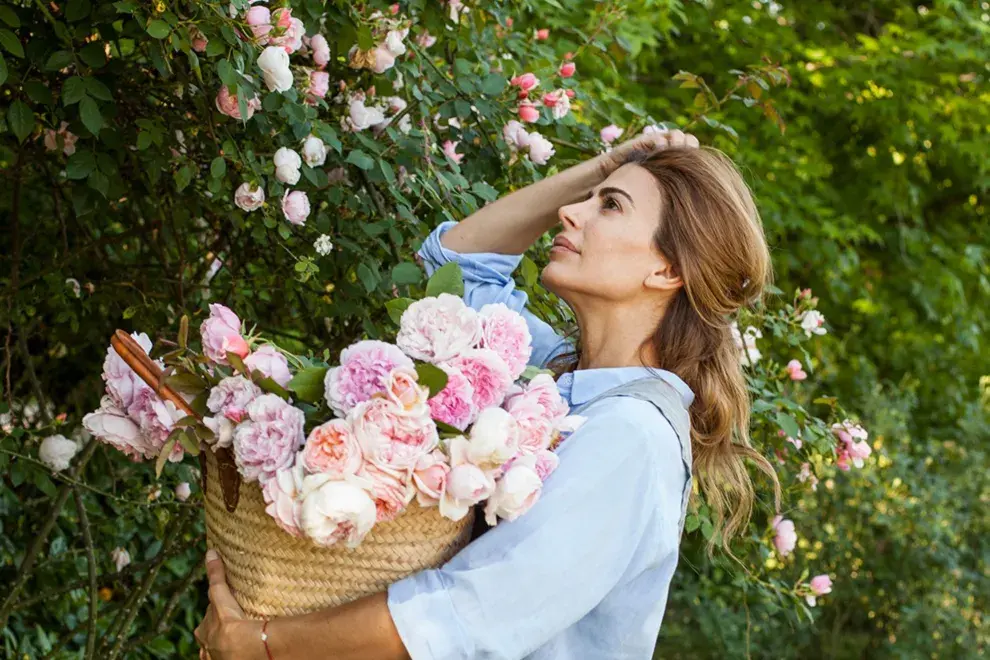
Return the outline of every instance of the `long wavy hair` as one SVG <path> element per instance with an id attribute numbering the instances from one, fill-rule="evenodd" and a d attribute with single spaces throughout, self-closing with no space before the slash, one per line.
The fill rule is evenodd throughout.
<path id="1" fill-rule="evenodd" d="M 635 155 L 627 161 L 643 167 L 654 176 L 661 194 L 657 229 L 653 237 L 654 245 L 682 278 L 683 286 L 671 301 L 661 321 L 643 347 L 643 354 L 653 355 L 652 366 L 677 374 L 696 394 L 690 409 L 693 474 L 712 512 L 715 531 L 707 547 L 711 553 L 718 543 L 730 554 L 729 543 L 748 523 L 756 494 L 746 464 L 752 464 L 772 479 L 776 506 L 779 510 L 780 486 L 771 464 L 749 444 L 750 400 L 731 326 L 736 311 L 759 301 L 772 278 L 770 256 L 757 208 L 741 173 L 726 155 L 713 148 L 663 150 L 650 155 Z M 577 368 L 579 352 L 556 359 L 550 366 L 559 374 Z"/>

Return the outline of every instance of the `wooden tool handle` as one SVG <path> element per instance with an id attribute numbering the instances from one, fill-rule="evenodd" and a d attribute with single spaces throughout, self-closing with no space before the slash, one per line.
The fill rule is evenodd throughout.
<path id="1" fill-rule="evenodd" d="M 136 374 L 164 400 L 170 401 L 180 410 L 201 420 L 201 416 L 194 411 L 181 396 L 164 383 L 163 371 L 131 336 L 123 330 L 117 329 L 111 339 L 111 344 L 123 361 L 134 370 Z"/>

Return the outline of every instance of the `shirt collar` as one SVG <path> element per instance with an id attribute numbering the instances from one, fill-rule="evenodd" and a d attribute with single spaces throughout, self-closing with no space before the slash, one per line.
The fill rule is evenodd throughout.
<path id="1" fill-rule="evenodd" d="M 664 370 L 646 367 L 618 367 L 578 370 L 561 375 L 557 382 L 558 388 L 564 398 L 568 400 L 572 407 L 578 406 L 606 391 L 635 380 L 651 377 L 660 378 L 675 388 L 680 394 L 685 408 L 689 408 L 694 399 L 694 394 L 685 382 L 674 373 Z"/>

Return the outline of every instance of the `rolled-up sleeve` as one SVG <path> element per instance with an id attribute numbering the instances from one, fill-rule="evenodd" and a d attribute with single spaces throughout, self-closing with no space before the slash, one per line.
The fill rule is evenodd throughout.
<path id="1" fill-rule="evenodd" d="M 532 337 L 533 352 L 529 363 L 541 367 L 556 356 L 572 349 L 571 344 L 559 335 L 547 324 L 526 309 L 528 297 L 525 292 L 516 289 L 512 274 L 522 260 L 522 255 L 505 255 L 493 253 L 461 254 L 444 247 L 441 242 L 442 235 L 457 223 L 449 221 L 441 224 L 426 238 L 419 252 L 430 275 L 439 267 L 452 261 L 460 265 L 463 273 L 465 286 L 464 300 L 471 308 L 478 309 L 487 304 L 501 303 L 518 312 L 525 318 Z"/>
<path id="2" fill-rule="evenodd" d="M 657 553 L 677 552 L 680 495 L 677 482 L 666 488 L 665 480 L 680 478 L 683 485 L 683 475 L 665 474 L 667 458 L 679 457 L 677 440 L 671 429 L 662 440 L 670 455 L 658 450 L 656 427 L 646 432 L 642 423 L 644 402 L 614 399 L 609 412 L 592 418 L 560 447 L 560 465 L 545 483 L 543 494 L 532 509 L 513 522 L 502 522 L 477 539 L 440 569 L 423 571 L 390 586 L 388 594 L 388 608 L 412 660 L 515 659 L 524 657 L 588 614 L 617 586 L 656 561 Z M 670 460 L 675 472 L 680 464 Z"/>

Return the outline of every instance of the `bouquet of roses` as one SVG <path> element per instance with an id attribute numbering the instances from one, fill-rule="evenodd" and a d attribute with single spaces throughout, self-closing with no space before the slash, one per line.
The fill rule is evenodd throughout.
<path id="1" fill-rule="evenodd" d="M 111 346 L 104 365 L 106 392 L 100 409 L 83 419 L 87 430 L 137 460 L 156 458 L 159 473 L 167 461 L 180 461 L 186 452 L 198 455 L 202 444 L 218 454 L 232 454 L 231 468 L 240 479 L 260 485 L 268 514 L 288 533 L 323 546 L 359 544 L 376 523 L 396 519 L 414 499 L 422 507 L 437 507 L 440 515 L 456 522 L 483 501 L 488 524 L 511 520 L 526 512 L 540 496 L 543 481 L 558 466 L 554 445 L 583 421 L 569 412 L 550 374 L 527 367 L 532 341 L 524 318 L 501 303 L 475 311 L 464 304 L 459 266 L 450 263 L 433 274 L 423 299 L 394 298 L 386 307 L 399 327 L 394 343 L 363 339 L 342 350 L 338 365 L 288 353 L 253 332 L 246 332 L 236 313 L 217 303 L 200 327 L 202 352 L 196 353 L 188 344 L 188 319 L 183 318 L 176 348 L 149 367 L 151 343 L 146 334 L 132 335 L 143 354 L 126 360 Z M 159 379 L 138 374 L 128 365 L 142 361 Z"/>

